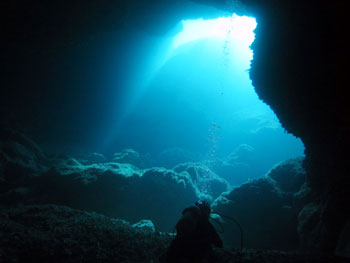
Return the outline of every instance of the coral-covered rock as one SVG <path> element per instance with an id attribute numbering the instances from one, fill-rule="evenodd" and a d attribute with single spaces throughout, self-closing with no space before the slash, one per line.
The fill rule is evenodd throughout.
<path id="1" fill-rule="evenodd" d="M 195 163 L 190 162 L 186 163 L 180 164 L 173 168 L 173 170 L 178 173 L 182 173 L 186 172 L 190 177 L 193 183 L 204 198 L 214 199 L 218 197 L 221 193 L 226 191 L 230 188 L 228 182 L 224 179 L 218 176 L 208 167 L 202 163 Z"/>
<path id="2" fill-rule="evenodd" d="M 276 165 L 269 171 L 268 176 L 275 180 L 282 191 L 287 192 L 297 192 L 304 183 L 306 178 L 306 171 L 302 166 L 303 158 L 299 157 L 301 158 L 296 158 L 285 161 Z"/>
<path id="3" fill-rule="evenodd" d="M 113 157 L 113 162 L 121 163 L 125 163 L 134 165 L 139 168 L 146 168 L 148 167 L 150 163 L 149 156 L 147 155 L 142 155 L 136 151 L 132 149 L 125 149 L 121 152 L 115 153 Z"/>
<path id="4" fill-rule="evenodd" d="M 146 217 L 153 221 L 157 230 L 166 231 L 172 230 L 183 208 L 193 203 L 199 198 L 197 189 L 188 175 L 184 174 L 179 174 L 173 171 L 162 168 L 156 168 L 141 170 L 130 164 L 113 162 L 85 165 L 73 158 L 49 160 L 50 166 L 44 171 L 35 170 L 36 175 L 23 174 L 21 180 L 7 182 L 7 178 L 12 174 L 16 174 L 16 170 L 8 168 L 4 173 L 5 182 L 1 184 L 1 204 L 5 205 L 26 204 L 51 204 L 64 205 L 83 210 L 97 212 L 107 215 L 124 219 L 134 223 Z"/>
<path id="5" fill-rule="evenodd" d="M 48 157 L 43 154 L 39 147 L 21 134 L 13 132 L 2 132 L 2 140 L 0 146 L 0 204 L 8 206 L 18 205 L 47 204 L 65 205 L 74 208 L 103 214 L 128 220 L 134 222 L 147 218 L 153 221 L 157 230 L 168 231 L 172 230 L 184 207 L 193 204 L 200 196 L 197 187 L 187 173 L 179 173 L 163 168 L 154 168 L 141 170 L 129 163 L 105 162 L 86 164 L 80 160 L 65 156 L 56 156 Z M 120 155 L 118 160 L 127 161 L 137 161 L 138 154 L 133 150 L 124 151 L 125 155 Z"/>
<path id="6" fill-rule="evenodd" d="M 146 232 L 149 232 L 154 233 L 155 231 L 155 227 L 152 221 L 150 220 L 143 219 L 136 223 L 132 225 L 133 228 L 140 229 Z"/>

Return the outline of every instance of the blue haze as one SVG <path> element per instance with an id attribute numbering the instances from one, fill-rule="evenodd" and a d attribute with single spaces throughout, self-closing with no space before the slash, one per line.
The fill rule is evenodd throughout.
<path id="1" fill-rule="evenodd" d="M 134 42 L 135 53 L 129 58 L 133 73 L 127 75 L 126 88 L 122 96 L 118 98 L 113 121 L 107 128 L 108 132 L 102 144 L 101 152 L 116 151 L 126 148 L 131 148 L 144 154 L 148 153 L 154 160 L 153 165 L 166 166 L 165 161 L 157 163 L 157 157 L 161 153 L 170 149 L 179 149 L 190 154 L 196 160 L 201 160 L 217 158 L 225 158 L 235 151 L 240 145 L 245 144 L 250 146 L 256 163 L 256 177 L 261 176 L 276 163 L 298 156 L 303 156 L 304 147 L 301 140 L 285 132 L 272 110 L 258 98 L 249 78 L 250 61 L 252 57 L 252 52 L 249 48 L 249 44 L 241 40 L 217 38 L 203 38 L 182 44 L 176 48 L 172 46 L 175 32 L 170 32 L 168 36 L 162 37 L 152 37 L 145 35 L 140 35 L 139 40 Z"/>

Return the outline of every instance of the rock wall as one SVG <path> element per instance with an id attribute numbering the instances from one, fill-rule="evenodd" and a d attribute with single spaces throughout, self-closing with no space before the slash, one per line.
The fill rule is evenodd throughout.
<path id="1" fill-rule="evenodd" d="M 250 71 L 250 76 L 256 91 L 260 98 L 272 108 L 287 131 L 301 138 L 305 146 L 305 157 L 304 166 L 307 172 L 307 179 L 312 191 L 313 204 L 317 205 L 322 211 L 318 224 L 310 224 L 309 233 L 315 233 L 310 238 L 318 244 L 312 246 L 326 252 L 333 253 L 350 220 L 350 212 L 347 202 L 350 183 L 347 174 L 347 151 L 350 145 L 348 136 L 350 127 L 348 119 L 349 113 L 344 89 L 347 85 L 346 72 L 347 65 L 346 60 L 346 12 L 345 1 L 341 0 L 320 2 L 310 1 L 275 1 L 271 0 L 259 1 L 253 0 L 231 1 L 219 1 L 203 0 L 202 2 L 224 8 L 236 9 L 242 14 L 248 14 L 256 17 L 258 25 L 255 31 L 256 37 L 252 46 L 254 55 Z M 320 225 L 323 230 L 315 229 Z M 305 249 L 313 249 L 306 245 Z"/>
<path id="2" fill-rule="evenodd" d="M 212 201 L 218 197 L 221 193 L 226 191 L 230 188 L 228 182 L 224 179 L 213 172 L 209 167 L 202 163 L 194 163 L 189 162 L 181 164 L 174 167 L 173 169 L 175 172 L 183 174 L 184 173 L 188 174 L 194 184 L 198 189 L 201 194 L 201 199 L 204 199 Z"/>
<path id="3" fill-rule="evenodd" d="M 261 99 L 272 107 L 286 130 L 301 138 L 306 148 L 304 166 L 308 175 L 307 179 L 313 193 L 314 202 L 320 206 L 322 211 L 318 224 L 310 224 L 309 233 L 314 232 L 310 238 L 314 240 L 314 246 L 323 251 L 331 253 L 335 250 L 341 233 L 349 220 L 349 207 L 346 201 L 348 197 L 349 181 L 346 170 L 346 154 L 349 144 L 349 140 L 346 135 L 349 131 L 346 114 L 345 100 L 341 96 L 345 82 L 342 67 L 346 61 L 341 57 L 344 51 L 343 38 L 341 31 L 345 17 L 342 9 L 343 1 L 335 1 L 331 3 L 319 5 L 312 1 L 303 4 L 293 1 L 286 1 L 279 3 L 269 0 L 267 5 L 255 6 L 258 10 L 256 15 L 258 24 L 256 31 L 256 40 L 253 44 L 254 58 L 251 68 L 250 75 L 257 93 Z"/>

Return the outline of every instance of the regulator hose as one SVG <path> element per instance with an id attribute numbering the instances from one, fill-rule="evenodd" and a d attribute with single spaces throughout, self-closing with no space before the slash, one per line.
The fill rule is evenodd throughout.
<path id="1" fill-rule="evenodd" d="M 220 228 L 220 231 L 217 232 L 221 233 L 224 233 L 224 228 L 219 220 L 220 219 L 213 218 L 209 218 L 216 223 Z"/>
<path id="2" fill-rule="evenodd" d="M 240 245 L 241 249 L 243 249 L 244 243 L 243 230 L 241 226 L 237 220 L 232 217 L 224 215 L 220 213 L 213 211 L 212 214 L 215 214 L 227 219 L 231 220 L 233 222 L 238 226 L 240 233 Z"/>

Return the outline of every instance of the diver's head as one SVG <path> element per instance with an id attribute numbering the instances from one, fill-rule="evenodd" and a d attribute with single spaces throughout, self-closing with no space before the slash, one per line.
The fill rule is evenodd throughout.
<path id="1" fill-rule="evenodd" d="M 201 212 L 204 216 L 209 217 L 211 210 L 211 208 L 209 202 L 205 200 L 199 200 L 197 201 L 196 201 L 195 205 L 199 208 Z"/>

